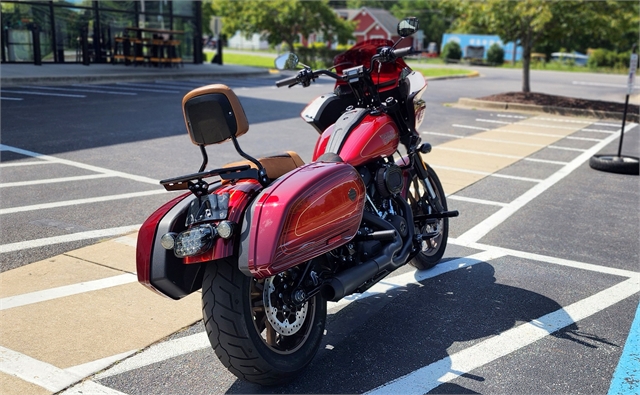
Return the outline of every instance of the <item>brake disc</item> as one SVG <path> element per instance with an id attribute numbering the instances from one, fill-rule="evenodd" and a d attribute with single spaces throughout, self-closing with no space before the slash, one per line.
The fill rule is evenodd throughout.
<path id="1" fill-rule="evenodd" d="M 306 318 L 308 310 L 308 302 L 297 308 L 293 303 L 286 304 L 282 297 L 282 293 L 278 289 L 278 283 L 284 279 L 280 276 L 274 276 L 266 279 L 264 284 L 263 295 L 263 300 L 265 307 L 265 311 L 267 319 L 275 331 L 281 335 L 286 336 L 290 336 L 298 332 L 302 327 Z"/>

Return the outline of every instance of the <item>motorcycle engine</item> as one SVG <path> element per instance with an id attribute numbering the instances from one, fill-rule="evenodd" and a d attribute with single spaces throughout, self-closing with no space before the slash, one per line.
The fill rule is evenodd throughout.
<path id="1" fill-rule="evenodd" d="M 399 166 L 387 163 L 378 169 L 375 175 L 375 183 L 377 190 L 381 197 L 386 198 L 400 193 L 403 188 L 403 173 Z"/>

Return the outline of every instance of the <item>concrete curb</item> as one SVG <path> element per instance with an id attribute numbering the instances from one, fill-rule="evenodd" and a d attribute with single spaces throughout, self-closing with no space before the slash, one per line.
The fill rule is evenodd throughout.
<path id="1" fill-rule="evenodd" d="M 0 84 L 3 88 L 30 85 L 66 85 L 76 83 L 84 83 L 93 84 L 115 82 L 136 82 L 164 80 L 204 79 L 226 77 L 246 77 L 260 75 L 267 75 L 270 73 L 269 69 L 258 69 L 254 71 L 243 71 L 235 73 L 230 73 L 226 72 L 220 73 L 212 72 L 214 73 L 155 73 L 135 74 L 87 75 L 65 76 L 36 76 L 20 77 L 22 76 L 0 78 Z"/>
<path id="2" fill-rule="evenodd" d="M 588 110 L 584 109 L 575 109 L 551 106 L 545 106 L 503 102 L 497 102 L 474 99 L 466 98 L 460 98 L 455 105 L 457 107 L 504 111 L 525 112 L 543 113 L 570 116 L 589 117 L 593 117 L 601 119 L 607 119 L 622 120 L 624 113 Z M 639 122 L 639 114 L 627 113 L 627 119 L 633 122 Z"/>

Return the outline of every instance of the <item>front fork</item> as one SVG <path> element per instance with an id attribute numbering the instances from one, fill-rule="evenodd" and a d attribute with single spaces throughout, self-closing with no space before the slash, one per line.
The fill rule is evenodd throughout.
<path id="1" fill-rule="evenodd" d="M 436 192 L 428 176 L 428 172 L 425 164 L 421 158 L 418 151 L 412 154 L 411 162 L 413 162 L 415 171 L 426 190 L 428 194 L 428 201 L 433 213 L 439 213 L 443 210 L 437 207 L 444 207 L 440 203 Z"/>
<path id="2" fill-rule="evenodd" d="M 422 146 L 411 153 L 411 161 L 418 177 L 423 184 L 428 195 L 428 202 L 432 213 L 418 216 L 414 216 L 414 220 L 436 219 L 456 217 L 460 214 L 457 210 L 451 211 L 445 211 L 444 204 L 440 203 L 440 198 L 436 192 L 434 187 L 429 177 L 426 165 L 420 156 L 420 152 L 426 153 L 430 151 L 430 144 L 425 150 Z"/>

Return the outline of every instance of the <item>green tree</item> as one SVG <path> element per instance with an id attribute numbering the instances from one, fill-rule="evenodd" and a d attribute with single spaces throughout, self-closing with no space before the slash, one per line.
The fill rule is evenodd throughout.
<path id="1" fill-rule="evenodd" d="M 441 1 L 425 0 L 398 0 L 400 1 L 388 3 L 396 3 L 390 8 L 393 15 L 399 19 L 411 16 L 418 17 L 420 24 L 420 28 L 424 33 L 424 43 L 425 47 L 430 42 L 435 42 L 439 45 L 441 43 L 443 34 L 451 27 L 452 19 L 446 14 L 446 10 Z"/>
<path id="2" fill-rule="evenodd" d="M 358 9 L 362 7 L 374 8 L 390 10 L 399 0 L 346 0 L 346 8 L 353 9 Z"/>
<path id="3" fill-rule="evenodd" d="M 300 34 L 307 36 L 312 33 L 322 33 L 328 42 L 335 38 L 340 43 L 346 43 L 352 36 L 354 27 L 353 23 L 342 20 L 328 5 L 328 1 L 274 0 L 269 1 L 253 0 L 238 1 L 228 0 L 215 0 L 212 4 L 214 14 L 222 17 L 223 33 L 232 36 L 237 31 L 250 35 L 256 33 L 260 34 L 267 40 L 269 44 L 275 46 L 283 42 L 287 44 L 289 50 L 293 52 L 293 47 Z"/>
<path id="4" fill-rule="evenodd" d="M 498 0 L 486 0 L 469 2 L 464 0 L 453 0 L 447 3 L 447 10 L 456 16 L 453 28 L 461 32 L 493 34 L 498 34 L 504 42 L 516 42 L 522 46 L 523 52 L 522 60 L 523 72 L 522 91 L 530 92 L 530 71 L 531 53 L 533 48 L 548 45 L 554 45 L 556 50 L 565 42 L 564 48 L 585 50 L 590 47 L 599 47 L 598 42 L 621 43 L 628 45 L 638 40 L 638 31 L 640 6 L 638 2 L 606 1 L 557 1 L 535 0 L 508 1 Z"/>
<path id="5" fill-rule="evenodd" d="M 465 31 L 475 30 L 484 33 L 492 32 L 499 35 L 503 42 L 517 42 L 522 46 L 523 52 L 522 58 L 523 69 L 522 92 L 530 92 L 530 65 L 532 48 L 543 36 L 554 22 L 554 14 L 553 9 L 558 3 L 544 0 L 505 1 L 499 0 L 486 0 L 475 2 L 466 2 L 458 0 L 457 5 L 460 10 L 461 17 L 456 20 L 456 26 Z"/>

